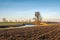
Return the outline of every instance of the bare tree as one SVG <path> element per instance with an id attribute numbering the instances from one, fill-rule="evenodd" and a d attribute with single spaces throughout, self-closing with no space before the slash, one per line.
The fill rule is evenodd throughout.
<path id="1" fill-rule="evenodd" d="M 42 19 L 40 12 L 35 12 L 35 17 L 37 18 L 35 18 L 38 24 L 40 24 L 40 23 Z"/>
<path id="2" fill-rule="evenodd" d="M 6 18 L 1 19 L 4 21 L 2 22 L 7 22 Z"/>

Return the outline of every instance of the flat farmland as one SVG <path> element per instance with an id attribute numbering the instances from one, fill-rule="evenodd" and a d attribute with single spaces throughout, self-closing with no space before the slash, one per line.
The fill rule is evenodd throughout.
<path id="1" fill-rule="evenodd" d="M 0 25 L 12 25 L 19 24 L 28 23 L 26 22 L 0 22 Z"/>
<path id="2" fill-rule="evenodd" d="M 30 27 L 20 28 L 10 29 L 0 30 L 0 40 L 60 40 L 60 25 L 58 24 L 54 25 L 49 26 L 51 25 L 47 26 L 38 26 Z"/>

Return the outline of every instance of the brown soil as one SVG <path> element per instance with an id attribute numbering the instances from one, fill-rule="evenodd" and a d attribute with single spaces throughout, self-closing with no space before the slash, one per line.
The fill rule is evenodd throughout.
<path id="1" fill-rule="evenodd" d="M 56 25 L 52 26 L 47 26 L 35 27 L 24 28 L 20 28 L 12 29 L 0 30 L 0 40 L 60 40 L 60 25 Z M 58 37 L 58 35 L 59 35 L 59 36 Z"/>

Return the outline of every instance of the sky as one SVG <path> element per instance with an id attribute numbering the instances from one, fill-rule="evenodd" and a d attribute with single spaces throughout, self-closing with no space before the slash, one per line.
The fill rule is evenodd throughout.
<path id="1" fill-rule="evenodd" d="M 16 20 L 14 19 L 20 20 L 21 19 L 25 20 L 26 19 L 33 19 L 35 16 L 35 12 L 39 11 L 43 19 L 41 20 L 52 21 L 56 21 L 60 22 L 59 19 L 60 21 L 60 0 L 0 0 L 0 21 L 2 18 L 6 18 L 10 20 Z"/>

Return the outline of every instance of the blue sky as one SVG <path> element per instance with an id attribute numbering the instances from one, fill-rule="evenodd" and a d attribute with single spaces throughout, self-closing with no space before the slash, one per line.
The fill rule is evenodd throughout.
<path id="1" fill-rule="evenodd" d="M 0 0 L 0 19 L 5 18 L 14 20 L 15 19 L 19 19 L 17 20 L 25 18 L 25 19 L 29 18 L 27 19 L 32 19 L 33 18 L 36 11 L 39 11 L 40 12 L 42 17 L 43 17 L 43 20 L 55 21 L 59 21 L 60 19 L 60 0 Z"/>

